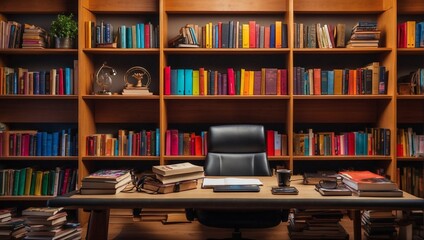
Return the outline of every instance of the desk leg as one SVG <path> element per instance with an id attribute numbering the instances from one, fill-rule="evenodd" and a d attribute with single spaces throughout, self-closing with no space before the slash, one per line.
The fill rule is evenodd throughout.
<path id="1" fill-rule="evenodd" d="M 353 210 L 353 230 L 354 240 L 360 240 L 362 239 L 361 222 L 361 211 L 359 210 Z"/>
<path id="2" fill-rule="evenodd" d="M 102 239 L 106 240 L 108 237 L 109 214 L 110 210 L 109 209 L 105 209 L 103 210 L 91 210 L 87 231 L 86 239 L 91 240 L 98 239 L 98 240 Z"/>

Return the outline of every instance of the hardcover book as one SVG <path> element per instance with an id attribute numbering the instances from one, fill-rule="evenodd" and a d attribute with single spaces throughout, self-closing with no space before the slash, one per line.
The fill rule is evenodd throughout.
<path id="1" fill-rule="evenodd" d="M 166 165 L 161 165 L 153 166 L 152 169 L 153 173 L 155 173 L 163 176 L 167 176 L 180 174 L 187 173 L 203 171 L 203 167 L 192 164 L 188 162 L 183 162 L 185 163 L 181 163 Z"/>
<path id="2" fill-rule="evenodd" d="M 194 189 L 198 188 L 197 187 L 197 182 L 199 181 L 195 180 L 197 179 L 191 180 L 182 181 L 175 183 L 164 184 L 152 178 L 148 178 L 150 179 L 147 179 L 142 183 L 141 188 L 147 192 L 152 193 L 160 193 L 164 194 L 168 193 L 184 191 Z"/>
<path id="3" fill-rule="evenodd" d="M 343 181 L 346 185 L 354 190 L 376 190 L 380 191 L 385 190 L 394 190 L 398 189 L 397 184 L 382 176 L 369 171 L 342 171 L 339 173 L 341 176 Z"/>
<path id="4" fill-rule="evenodd" d="M 164 184 L 173 183 L 188 180 L 199 179 L 204 177 L 204 171 L 197 171 L 199 172 L 186 173 L 173 175 L 165 176 L 158 174 L 156 174 L 156 178 Z"/>
<path id="5" fill-rule="evenodd" d="M 125 169 L 103 169 L 105 170 L 100 170 L 93 173 L 83 179 L 83 181 L 102 181 L 100 180 L 109 181 L 114 181 L 118 182 L 128 177 L 130 177 L 130 171 Z"/>
<path id="6" fill-rule="evenodd" d="M 319 186 L 319 185 L 315 185 L 315 190 L 319 192 L 322 196 L 351 196 L 352 194 L 352 192 L 347 188 L 343 186 L 339 186 L 336 188 L 325 188 Z"/>
<path id="7" fill-rule="evenodd" d="M 22 215 L 25 216 L 52 216 L 63 210 L 63 207 L 30 207 L 22 211 Z"/>

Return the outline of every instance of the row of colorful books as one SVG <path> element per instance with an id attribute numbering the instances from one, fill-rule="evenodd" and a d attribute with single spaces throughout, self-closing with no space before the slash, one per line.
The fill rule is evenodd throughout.
<path id="1" fill-rule="evenodd" d="M 227 22 L 207 23 L 203 26 L 199 26 L 198 24 L 187 24 L 185 27 L 189 28 L 190 35 L 185 32 L 181 32 L 181 35 L 185 36 L 190 40 L 186 43 L 193 45 L 196 45 L 203 48 L 288 48 L 288 43 L 287 24 L 284 23 L 278 20 L 266 26 L 260 24 L 253 20 L 243 23 L 239 21 L 231 20 Z M 181 45 L 174 44 L 174 39 L 169 40 L 169 46 L 179 47 Z M 188 47 L 185 43 L 182 47 Z"/>
<path id="2" fill-rule="evenodd" d="M 368 95 L 387 94 L 388 72 L 384 66 L 380 66 L 379 62 L 374 62 L 362 68 L 352 69 L 341 69 L 325 70 L 320 68 L 316 68 L 294 67 L 294 91 L 295 95 Z"/>
<path id="3" fill-rule="evenodd" d="M 345 42 L 346 34 L 346 25 L 341 23 L 335 25 L 331 24 L 323 24 L 319 23 L 313 24 L 308 25 L 303 23 L 294 23 L 294 48 L 342 48 L 346 46 Z"/>
<path id="4" fill-rule="evenodd" d="M 398 35 L 397 46 L 399 48 L 423 48 L 424 46 L 424 21 L 418 22 L 414 20 L 410 20 L 398 23 L 397 28 L 397 37 Z"/>
<path id="5" fill-rule="evenodd" d="M 89 156 L 159 156 L 160 152 L 159 150 L 160 144 L 159 129 L 151 130 L 146 130 L 144 129 L 139 131 L 119 129 L 117 136 L 110 134 L 91 134 L 86 137 L 86 155 Z"/>
<path id="6" fill-rule="evenodd" d="M 167 65 L 164 70 L 164 94 L 167 95 L 287 95 L 288 91 L 287 74 L 287 69 L 269 68 L 263 68 L 260 70 L 253 70 L 228 68 L 227 71 L 209 70 L 204 68 L 194 69 L 174 69 Z"/>
<path id="7" fill-rule="evenodd" d="M 14 21 L 0 20 L 0 34 L 1 32 L 0 41 L 0 49 L 13 48 L 20 48 L 22 43 L 23 27 L 21 23 Z"/>
<path id="8" fill-rule="evenodd" d="M 75 129 L 61 129 L 63 130 L 51 132 L 32 130 L 8 130 L 0 132 L 0 156 L 77 156 L 77 133 Z"/>
<path id="9" fill-rule="evenodd" d="M 397 140 L 398 138 L 397 147 L 397 156 L 402 157 L 424 157 L 424 134 L 418 134 L 411 128 L 403 129 L 405 128 L 398 128 L 397 131 Z"/>
<path id="10" fill-rule="evenodd" d="M 3 95 L 72 95 L 77 94 L 77 75 L 76 68 L 64 67 L 55 68 L 48 70 L 38 70 L 32 71 L 22 67 L 15 68 L 5 67 L 0 67 L 0 94 Z"/>
<path id="11" fill-rule="evenodd" d="M 177 129 L 168 129 L 165 133 L 165 152 L 166 156 L 177 155 L 205 156 L 207 153 L 207 131 L 201 131 L 199 135 L 193 132 L 184 132 Z"/>
<path id="12" fill-rule="evenodd" d="M 293 147 L 294 155 L 297 156 L 342 156 L 369 156 L 373 155 L 390 156 L 390 140 L 391 138 L 390 129 L 382 128 L 370 128 L 362 131 L 346 132 L 341 133 L 331 132 L 315 132 L 311 129 L 304 133 L 294 133 Z"/>
<path id="13" fill-rule="evenodd" d="M 55 169 L 47 170 L 42 170 L 30 167 L 18 169 L 4 169 L 0 170 L 0 195 L 5 196 L 29 196 L 27 195 L 36 196 L 57 196 L 65 194 L 76 189 L 77 175 L 78 169 L 56 167 Z"/>
<path id="14" fill-rule="evenodd" d="M 287 134 L 281 133 L 277 131 L 273 130 L 266 130 L 266 135 L 267 155 L 270 156 L 288 156 L 288 138 Z"/>
<path id="15" fill-rule="evenodd" d="M 159 48 L 158 40 L 159 42 L 158 26 L 154 26 L 151 22 L 143 23 L 137 23 L 133 25 L 122 25 L 117 28 L 114 28 L 113 24 L 102 21 L 98 23 L 91 21 L 86 21 L 85 26 L 85 32 L 86 36 L 85 43 L 87 48 L 103 47 L 122 48 Z"/>

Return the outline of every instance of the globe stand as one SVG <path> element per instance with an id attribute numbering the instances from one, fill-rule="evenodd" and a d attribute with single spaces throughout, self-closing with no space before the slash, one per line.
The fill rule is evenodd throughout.
<path id="1" fill-rule="evenodd" d="M 106 66 L 106 62 L 102 64 L 102 65 L 98 70 L 96 74 L 96 84 L 103 89 L 98 91 L 97 90 L 96 95 L 112 95 L 112 91 L 111 93 L 110 88 L 112 85 L 112 77 L 110 76 L 115 76 L 117 73 L 115 69 L 107 65 Z M 110 71 L 105 71 L 105 70 L 109 70 Z"/>
<path id="2" fill-rule="evenodd" d="M 144 68 L 139 66 L 135 66 L 135 67 L 130 68 L 126 73 L 124 77 L 125 87 L 123 90 L 122 94 L 125 95 L 152 95 L 152 94 L 149 90 L 149 86 L 151 82 L 151 77 L 148 71 Z M 136 80 L 136 84 L 129 82 L 130 78 Z"/>

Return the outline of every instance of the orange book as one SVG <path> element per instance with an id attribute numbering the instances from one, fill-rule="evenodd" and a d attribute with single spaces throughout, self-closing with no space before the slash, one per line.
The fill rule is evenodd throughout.
<path id="1" fill-rule="evenodd" d="M 348 186 L 355 190 L 389 190 L 387 191 L 399 189 L 398 188 L 397 184 L 382 176 L 378 174 L 366 170 L 364 171 L 344 171 L 338 172 L 342 178 L 344 183 Z"/>
<path id="2" fill-rule="evenodd" d="M 264 48 L 269 48 L 270 46 L 270 28 L 269 26 L 265 26 L 264 33 Z"/>
<path id="3" fill-rule="evenodd" d="M 276 21 L 275 24 L 275 48 L 282 48 L 282 38 L 281 40 L 282 32 L 282 21 Z"/>
<path id="4" fill-rule="evenodd" d="M 416 21 L 407 21 L 406 24 L 407 43 L 407 48 L 415 48 L 415 41 L 416 33 L 415 35 L 416 27 Z"/>
<path id="5" fill-rule="evenodd" d="M 342 82 L 343 80 L 343 76 L 342 78 L 343 73 L 342 69 L 334 69 L 334 94 L 337 95 L 341 95 L 342 93 L 342 86 L 343 86 Z"/>
<path id="6" fill-rule="evenodd" d="M 249 95 L 250 81 L 250 71 L 244 71 L 244 82 L 243 95 Z"/>
<path id="7" fill-rule="evenodd" d="M 355 74 L 355 70 L 351 69 L 349 69 L 349 74 L 348 91 L 348 95 L 354 95 L 355 93 L 355 85 L 356 79 Z"/>
<path id="8" fill-rule="evenodd" d="M 321 70 L 320 68 L 316 68 L 314 69 L 313 70 L 313 89 L 314 95 L 321 95 Z"/>
<path id="9" fill-rule="evenodd" d="M 277 72 L 277 78 L 276 87 L 277 95 L 281 95 L 281 69 L 278 69 Z"/>

